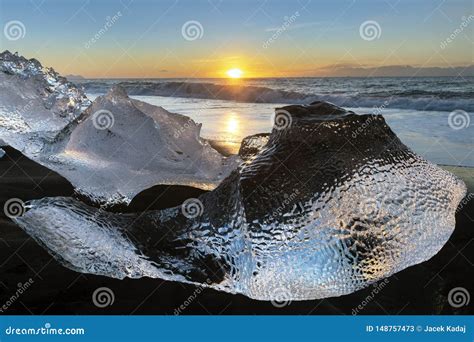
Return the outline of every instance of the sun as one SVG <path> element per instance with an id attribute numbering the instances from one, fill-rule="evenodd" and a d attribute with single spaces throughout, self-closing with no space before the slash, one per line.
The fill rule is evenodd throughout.
<path id="1" fill-rule="evenodd" d="M 229 77 L 232 78 L 241 78 L 242 74 L 243 76 L 243 71 L 241 69 L 237 68 L 232 68 L 234 69 L 230 69 L 226 72 Z"/>

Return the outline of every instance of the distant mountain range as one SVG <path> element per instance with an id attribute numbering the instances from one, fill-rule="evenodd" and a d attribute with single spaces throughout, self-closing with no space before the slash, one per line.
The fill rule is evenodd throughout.
<path id="1" fill-rule="evenodd" d="M 474 76 L 474 65 L 471 65 L 459 67 L 416 67 L 408 65 L 399 65 L 375 67 L 357 67 L 349 65 L 334 65 L 336 66 L 326 67 L 314 70 L 314 76 L 353 77 L 426 77 L 449 76 L 461 76 L 463 77 Z"/>
<path id="2" fill-rule="evenodd" d="M 75 75 L 72 74 L 64 76 L 70 81 L 78 80 L 82 80 L 86 79 L 84 77 L 80 75 Z"/>

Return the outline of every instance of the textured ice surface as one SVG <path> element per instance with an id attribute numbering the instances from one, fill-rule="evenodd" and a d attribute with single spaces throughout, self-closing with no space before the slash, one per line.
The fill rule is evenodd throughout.
<path id="1" fill-rule="evenodd" d="M 66 177 L 79 191 L 97 200 L 106 199 L 117 202 L 128 202 L 139 192 L 157 184 L 173 184 L 186 185 L 209 190 L 214 188 L 237 166 L 238 158 L 234 157 L 225 158 L 199 137 L 201 126 L 188 117 L 168 112 L 162 108 L 129 98 L 122 88 L 115 87 L 105 96 L 98 97 L 84 113 L 85 119 L 78 124 L 63 143 L 54 145 L 54 153 L 49 156 L 50 167 Z"/>
<path id="2" fill-rule="evenodd" d="M 270 134 L 266 133 L 260 133 L 258 134 L 252 135 L 245 138 L 242 141 L 239 152 L 239 155 L 244 162 L 248 162 L 252 161 L 265 146 L 268 142 Z"/>
<path id="3" fill-rule="evenodd" d="M 77 88 L 50 68 L 45 68 L 35 59 L 28 59 L 6 51 L 0 54 L 0 140 L 9 145 L 29 155 L 34 155 L 40 152 L 44 144 L 52 142 L 60 132 L 69 124 L 78 118 L 82 109 L 90 103 L 81 90 Z"/>
<path id="4" fill-rule="evenodd" d="M 238 157 L 225 158 L 199 137 L 201 126 L 188 117 L 168 112 L 162 108 L 129 98 L 122 88 L 116 86 L 107 95 L 99 97 L 91 104 L 79 89 L 51 69 L 43 68 L 39 62 L 5 52 L 0 55 L 0 140 L 24 153 L 29 158 L 57 172 L 70 181 L 77 191 L 98 202 L 109 204 L 124 202 L 128 204 L 138 192 L 158 184 L 186 185 L 209 190 L 215 188 L 239 163 Z"/>
<path id="5" fill-rule="evenodd" d="M 182 207 L 125 215 L 109 213 L 89 207 L 69 198 L 48 198 L 31 202 L 25 215 L 16 219 L 18 224 L 67 266 L 77 271 L 119 278 L 147 276 L 194 283 L 263 300 L 301 300 L 337 296 L 353 292 L 405 268 L 431 258 L 447 241 L 455 226 L 455 211 L 466 191 L 464 183 L 453 175 L 416 155 L 400 142 L 380 115 L 357 115 L 326 103 L 315 103 L 308 106 L 290 106 L 280 109 L 291 116 L 290 125 L 273 130 L 263 147 L 263 137 L 248 138 L 241 151 L 245 162 L 213 191 L 185 202 Z"/>

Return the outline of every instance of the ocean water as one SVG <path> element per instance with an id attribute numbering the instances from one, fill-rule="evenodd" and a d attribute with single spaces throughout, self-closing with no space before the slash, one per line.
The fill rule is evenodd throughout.
<path id="1" fill-rule="evenodd" d="M 289 104 L 305 104 L 318 100 L 325 100 L 354 111 L 361 114 L 370 113 L 382 114 L 388 123 L 404 143 L 417 153 L 438 164 L 469 166 L 474 167 L 474 77 L 402 78 L 387 77 L 383 78 L 309 78 L 228 80 L 224 79 L 170 79 L 82 80 L 76 82 L 85 88 L 86 93 L 92 99 L 107 92 L 113 84 L 120 83 L 131 97 L 162 107 L 170 111 L 187 115 L 203 125 L 201 135 L 206 138 L 225 142 L 239 144 L 244 136 L 262 132 L 269 132 L 272 127 L 272 115 L 275 108 Z"/>

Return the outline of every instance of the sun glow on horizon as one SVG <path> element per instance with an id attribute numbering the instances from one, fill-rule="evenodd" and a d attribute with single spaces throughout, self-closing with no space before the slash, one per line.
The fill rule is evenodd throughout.
<path id="1" fill-rule="evenodd" d="M 230 78 L 241 78 L 243 74 L 243 71 L 241 69 L 237 68 L 231 68 L 233 69 L 229 69 L 226 73 Z"/>

